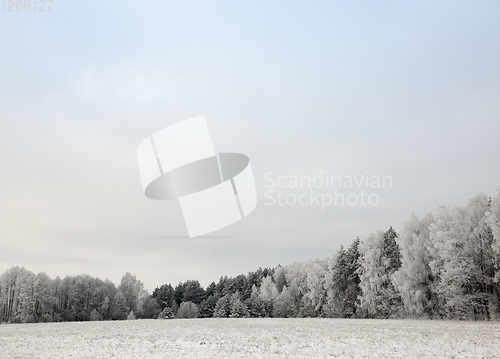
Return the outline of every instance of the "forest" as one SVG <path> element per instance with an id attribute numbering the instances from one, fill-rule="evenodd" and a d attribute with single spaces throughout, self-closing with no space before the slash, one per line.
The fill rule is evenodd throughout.
<path id="1" fill-rule="evenodd" d="M 144 288 L 143 283 L 130 273 L 126 273 L 117 287 L 112 281 L 82 275 L 51 278 L 44 273 L 35 274 L 24 268 L 13 267 L 0 276 L 0 323 L 11 323 L 112 320 L 148 318 L 277 317 L 393 318 L 457 319 L 468 320 L 498 320 L 500 316 L 499 285 L 500 281 L 500 189 L 494 198 L 478 193 L 463 207 L 438 207 L 436 211 L 419 218 L 412 214 L 397 232 L 393 228 L 373 233 L 363 240 L 355 238 L 348 248 L 341 248 L 331 256 L 270 268 L 260 268 L 252 272 L 234 277 L 222 277 L 205 288 L 195 279 L 174 285 L 168 283 L 158 286 L 150 295 Z"/>

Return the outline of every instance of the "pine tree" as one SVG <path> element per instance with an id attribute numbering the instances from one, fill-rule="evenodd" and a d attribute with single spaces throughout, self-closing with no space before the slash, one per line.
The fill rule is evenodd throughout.
<path id="1" fill-rule="evenodd" d="M 171 284 L 165 284 L 161 286 L 156 288 L 153 292 L 151 296 L 153 298 L 154 298 L 162 310 L 166 307 L 171 307 L 173 306 L 174 298 L 174 289 Z"/>
<path id="2" fill-rule="evenodd" d="M 173 310 L 169 307 L 165 307 L 162 312 L 158 315 L 158 319 L 170 319 L 174 318 L 174 314 Z"/>
<path id="3" fill-rule="evenodd" d="M 200 316 L 200 318 L 211 318 L 213 317 L 217 302 L 217 298 L 213 295 L 210 295 L 208 298 L 201 302 L 199 306 L 198 305 Z"/>
<path id="4" fill-rule="evenodd" d="M 179 283 L 175 288 L 173 294 L 173 298 L 178 307 L 179 306 L 180 306 L 184 298 L 184 293 L 186 285 L 186 283 Z"/>
<path id="5" fill-rule="evenodd" d="M 339 317 L 350 317 L 355 315 L 357 308 L 356 302 L 357 298 L 360 293 L 360 288 L 359 286 L 360 280 L 358 272 L 359 266 L 359 247 L 360 241 L 357 237 L 346 251 L 342 248 L 334 259 L 333 267 L 325 276 L 325 283 L 328 307 L 327 305 L 327 310 L 330 316 Z"/>
<path id="6" fill-rule="evenodd" d="M 197 280 L 190 280 L 185 283 L 183 295 L 183 301 L 186 302 L 192 302 L 196 304 L 198 304 L 202 302 L 205 298 L 205 291 Z"/>

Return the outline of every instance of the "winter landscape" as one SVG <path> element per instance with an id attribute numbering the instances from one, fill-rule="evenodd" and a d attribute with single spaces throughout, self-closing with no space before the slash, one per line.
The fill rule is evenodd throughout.
<path id="1" fill-rule="evenodd" d="M 101 1 L 3 0 L 0 6 L 0 308 L 0 359 L 133 358 L 500 358 L 500 0 L 333 1 L 329 0 L 195 0 Z"/>
<path id="2" fill-rule="evenodd" d="M 283 358 L 480 358 L 498 358 L 500 354 L 500 323 L 480 322 L 407 320 L 297 319 L 235 319 L 220 319 L 137 320 L 131 321 L 30 324 L 0 326 L 0 358 L 37 358 L 41 359 L 92 358 Z"/>
<path id="3" fill-rule="evenodd" d="M 263 268 L 234 277 L 222 277 L 205 288 L 196 280 L 189 280 L 173 286 L 169 283 L 158 286 L 150 295 L 136 275 L 125 273 L 119 285 L 86 275 L 52 279 L 44 273 L 35 274 L 23 268 L 14 267 L 0 275 L 0 320 L 6 324 L 0 326 L 0 357 L 5 358 L 175 358 L 182 357 L 219 358 L 245 358 L 344 357 L 349 358 L 378 357 L 494 358 L 499 356 L 500 331 L 498 290 L 500 235 L 500 190 L 494 198 L 479 194 L 470 199 L 465 207 L 441 208 L 419 220 L 414 214 L 397 233 L 393 228 L 370 235 L 364 241 L 354 240 L 347 250 L 341 247 L 333 256 L 272 268 Z"/>

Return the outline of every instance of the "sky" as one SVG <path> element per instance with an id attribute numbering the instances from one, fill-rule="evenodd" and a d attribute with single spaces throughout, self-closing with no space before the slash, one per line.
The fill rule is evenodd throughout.
<path id="1" fill-rule="evenodd" d="M 462 207 L 476 192 L 494 196 L 500 186 L 500 24 L 500 3 L 493 1 L 143 1 L 94 1 L 66 2 L 54 0 L 49 11 L 8 11 L 0 8 L 0 234 L 0 273 L 15 265 L 54 276 L 88 274 L 119 283 L 124 272 L 134 273 L 150 291 L 162 284 L 197 279 L 205 286 L 222 276 L 244 274 L 261 267 L 272 267 L 332 255 L 340 248 L 375 231 L 401 228 L 412 212 L 421 217 L 441 205 Z M 239 152 L 250 157 L 258 196 L 258 207 L 247 217 L 204 238 L 186 238 L 187 230 L 178 201 L 153 201 L 144 195 L 139 174 L 136 150 L 141 141 L 162 128 L 204 114 L 216 152 Z M 307 187 L 293 188 L 293 178 L 341 177 L 343 188 Z M 321 206 L 314 199 L 305 205 L 293 204 L 294 197 L 335 196 L 336 191 L 358 203 Z M 367 178 L 371 181 L 390 176 L 390 187 L 345 188 L 346 181 Z M 361 205 L 361 191 L 371 196 L 372 204 Z M 289 200 L 279 205 L 277 191 Z M 279 178 L 283 188 L 271 185 Z"/>

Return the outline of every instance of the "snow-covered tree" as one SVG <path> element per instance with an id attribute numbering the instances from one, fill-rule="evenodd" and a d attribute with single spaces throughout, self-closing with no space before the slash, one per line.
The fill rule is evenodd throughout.
<path id="1" fill-rule="evenodd" d="M 307 261 L 303 269 L 305 272 L 305 276 L 304 280 L 305 288 L 302 288 L 303 292 L 302 301 L 302 315 L 309 317 L 316 317 L 324 314 L 323 309 L 327 301 L 326 299 L 325 276 L 329 266 L 329 258 L 325 258 L 323 259 L 316 259 Z"/>
<path id="2" fill-rule="evenodd" d="M 357 308 L 356 302 L 357 298 L 360 293 L 360 288 L 359 286 L 360 280 L 358 272 L 359 266 L 359 247 L 360 241 L 357 237 L 346 251 L 342 248 L 333 259 L 333 266 L 325 275 L 326 301 L 325 310 L 329 316 L 340 317 L 350 317 L 355 315 Z"/>
<path id="3" fill-rule="evenodd" d="M 196 304 L 188 301 L 189 302 L 182 302 L 177 312 L 177 318 L 196 318 L 200 315 L 199 314 L 198 308 Z"/>
<path id="4" fill-rule="evenodd" d="M 101 314 L 101 313 L 98 312 L 97 309 L 93 309 L 90 315 L 90 321 L 101 321 L 103 318 Z"/>
<path id="5" fill-rule="evenodd" d="M 438 214 L 436 223 L 431 226 L 431 235 L 435 240 L 435 245 L 438 249 L 439 260 L 436 261 L 437 274 L 439 278 L 437 289 L 443 299 L 445 314 L 451 317 L 480 319 L 493 317 L 491 311 L 498 296 L 494 298 L 495 257 L 493 247 L 494 240 L 492 232 L 487 220 L 490 204 L 489 199 L 483 194 L 478 194 L 470 200 L 465 207 L 442 208 Z"/>
<path id="6" fill-rule="evenodd" d="M 133 275 L 128 272 L 122 277 L 119 287 L 118 285 L 118 290 L 122 292 L 126 299 L 126 305 L 128 308 L 141 316 L 142 314 L 144 301 L 148 297 L 148 293 L 144 288 L 144 284 Z"/>
<path id="7" fill-rule="evenodd" d="M 127 305 L 127 303 L 125 295 L 120 291 L 118 291 L 114 297 L 113 299 L 112 306 L 112 315 L 113 319 L 122 320 L 126 319 L 126 318 L 130 311 L 130 309 Z"/>
<path id="8" fill-rule="evenodd" d="M 487 222 L 491 229 L 493 237 L 492 246 L 493 259 L 494 273 L 495 271 L 492 287 L 492 316 L 500 320 L 500 188 L 499 188 L 496 196 L 492 198 L 489 212 L 487 212 Z"/>
<path id="9" fill-rule="evenodd" d="M 399 248 L 395 240 L 397 236 L 392 227 L 384 233 L 380 231 L 370 235 L 365 241 L 360 244 L 359 248 L 361 256 L 361 265 L 359 269 L 361 294 L 359 298 L 360 300 L 360 308 L 368 317 L 380 317 L 385 318 L 397 316 L 401 305 L 401 300 L 392 283 L 391 278 L 392 274 L 398 270 L 401 264 L 400 257 Z"/>
<path id="10" fill-rule="evenodd" d="M 158 315 L 158 319 L 170 319 L 174 318 L 174 314 L 173 310 L 169 307 L 165 307 L 162 312 Z"/>
<path id="11" fill-rule="evenodd" d="M 271 315 L 272 307 L 271 303 L 264 300 L 260 297 L 259 290 L 256 285 L 252 285 L 251 297 L 244 301 L 248 309 L 249 315 L 254 318 L 259 318 L 268 317 Z"/>
<path id="12" fill-rule="evenodd" d="M 399 232 L 399 236 L 396 241 L 401 251 L 401 266 L 398 271 L 393 274 L 392 281 L 402 299 L 406 313 L 412 317 L 419 317 L 423 316 L 432 317 L 435 309 L 435 303 L 436 297 L 432 290 L 432 285 L 434 281 L 434 277 L 430 265 L 434 258 L 436 252 L 430 237 L 430 227 L 434 220 L 432 214 L 428 214 L 421 221 L 412 213 L 409 221 L 405 223 L 403 227 Z"/>
<path id="13" fill-rule="evenodd" d="M 217 302 L 217 298 L 213 295 L 210 295 L 209 297 L 201 302 L 198 307 L 201 319 L 202 318 L 209 318 L 213 317 L 214 311 L 216 307 Z"/>
<path id="14" fill-rule="evenodd" d="M 218 299 L 213 313 L 213 317 L 220 318 L 225 318 L 229 317 L 230 313 L 230 294 L 226 294 L 226 295 Z"/>
<path id="15" fill-rule="evenodd" d="M 262 281 L 260 288 L 260 296 L 263 300 L 271 302 L 278 296 L 279 292 L 276 285 L 273 280 L 272 275 L 271 277 L 270 275 L 265 277 Z"/>
<path id="16" fill-rule="evenodd" d="M 294 300 L 291 291 L 285 285 L 279 294 L 276 298 L 274 302 L 273 311 L 273 317 L 286 318 L 295 316 L 296 310 Z"/>
<path id="17" fill-rule="evenodd" d="M 249 314 L 247 306 L 241 300 L 239 292 L 234 292 L 230 297 L 229 303 L 230 311 L 229 317 L 234 318 L 242 318 L 249 317 Z"/>
<path id="18" fill-rule="evenodd" d="M 130 312 L 127 317 L 127 320 L 136 320 L 136 317 L 134 311 L 130 311 Z"/>

